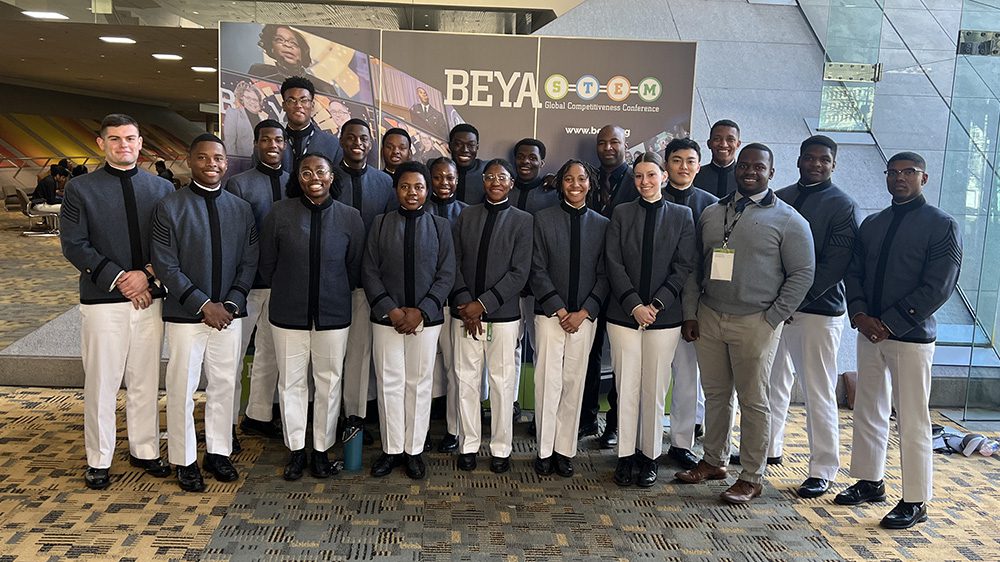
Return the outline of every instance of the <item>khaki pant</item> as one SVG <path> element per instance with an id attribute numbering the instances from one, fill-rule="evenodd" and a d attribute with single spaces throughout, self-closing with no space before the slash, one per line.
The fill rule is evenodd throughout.
<path id="1" fill-rule="evenodd" d="M 741 411 L 740 457 L 743 470 L 738 478 L 753 483 L 759 483 L 763 480 L 769 437 L 768 379 L 782 327 L 775 330 L 765 321 L 763 312 L 743 316 L 720 313 L 702 304 L 698 310 L 700 337 L 696 342 L 696 346 L 706 404 L 704 447 L 704 460 L 713 466 L 724 467 L 728 464 L 734 409 L 734 390 L 738 398 Z"/>

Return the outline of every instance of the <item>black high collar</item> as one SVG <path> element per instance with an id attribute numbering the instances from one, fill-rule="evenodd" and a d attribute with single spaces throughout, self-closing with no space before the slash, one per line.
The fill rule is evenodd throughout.
<path id="1" fill-rule="evenodd" d="M 425 213 L 423 206 L 415 210 L 410 210 L 403 208 L 401 205 L 398 209 L 398 213 L 402 216 L 407 218 L 411 217 L 415 218 L 421 216 Z"/>
<path id="2" fill-rule="evenodd" d="M 109 163 L 105 162 L 104 170 L 111 175 L 121 178 L 130 178 L 135 176 L 138 172 L 138 166 L 136 165 L 128 170 L 122 170 L 112 167 Z"/>
<path id="3" fill-rule="evenodd" d="M 349 175 L 353 177 L 360 177 L 366 173 L 368 169 L 367 163 L 360 169 L 355 169 L 349 166 L 346 161 L 342 161 L 339 167 Z"/>
<path id="4" fill-rule="evenodd" d="M 279 165 L 278 169 L 273 168 L 262 162 L 258 161 L 255 167 L 256 170 L 268 176 L 273 177 L 280 177 L 283 172 L 282 167 Z"/>
<path id="5" fill-rule="evenodd" d="M 816 184 L 810 185 L 806 185 L 802 183 L 801 178 L 797 184 L 797 186 L 801 192 L 810 193 L 815 193 L 826 189 L 832 186 L 832 179 L 828 179 L 822 182 Z"/>
<path id="6" fill-rule="evenodd" d="M 297 139 L 302 138 L 309 135 L 313 130 L 315 126 L 314 122 L 310 121 L 310 123 L 304 128 L 300 130 L 294 130 L 289 127 L 286 127 L 286 132 L 288 136 Z"/>
<path id="7" fill-rule="evenodd" d="M 332 205 L 334 200 L 333 197 L 328 195 L 327 199 L 318 205 L 314 203 L 306 196 L 302 195 L 300 198 L 300 200 L 305 207 L 311 211 L 318 211 L 323 210 L 328 208 Z"/>
<path id="8" fill-rule="evenodd" d="M 921 194 L 916 197 L 904 203 L 897 204 L 893 203 L 891 207 L 892 212 L 903 214 L 907 213 L 921 207 L 926 204 L 926 200 L 923 194 Z"/>
<path id="9" fill-rule="evenodd" d="M 664 204 L 664 200 L 662 197 L 657 200 L 658 201 L 650 202 L 639 196 L 638 200 L 640 205 L 641 206 L 646 209 L 654 209 L 662 207 Z"/>
<path id="10" fill-rule="evenodd" d="M 484 200 L 484 206 L 488 212 L 498 212 L 510 208 L 511 206 L 509 198 L 499 203 L 493 203 L 487 200 Z"/>
<path id="11" fill-rule="evenodd" d="M 475 158 L 471 161 L 469 166 L 461 166 L 456 161 L 456 168 L 459 173 L 463 175 L 475 169 L 479 166 L 480 162 L 479 158 Z"/>
<path id="12" fill-rule="evenodd" d="M 685 189 L 681 190 L 668 183 L 664 189 L 664 193 L 672 197 L 676 201 L 685 201 L 692 193 L 695 188 L 692 185 Z"/>
<path id="13" fill-rule="evenodd" d="M 210 190 L 199 186 L 196 182 L 192 181 L 189 185 L 190 190 L 195 194 L 206 199 L 214 199 L 220 196 L 223 190 L 222 191 L 221 185 L 218 189 Z"/>
<path id="14" fill-rule="evenodd" d="M 536 188 L 542 185 L 544 181 L 544 177 L 539 174 L 539 176 L 532 180 L 527 182 L 523 182 L 519 179 L 515 178 L 514 186 L 520 190 L 524 191 L 528 191 Z"/>
<path id="15" fill-rule="evenodd" d="M 432 192 L 429 196 L 430 201 L 435 204 L 450 204 L 456 201 L 456 197 L 454 194 L 450 197 L 446 199 L 439 198 L 437 195 Z"/>
<path id="16" fill-rule="evenodd" d="M 564 200 L 560 200 L 560 208 L 565 212 L 573 216 L 580 216 L 585 215 L 588 209 L 586 203 L 578 209 L 573 207 L 569 203 Z"/>

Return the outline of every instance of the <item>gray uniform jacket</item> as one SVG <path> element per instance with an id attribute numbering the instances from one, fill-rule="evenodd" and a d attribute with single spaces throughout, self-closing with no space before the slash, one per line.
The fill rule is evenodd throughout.
<path id="1" fill-rule="evenodd" d="M 845 279 L 849 314 L 851 318 L 860 313 L 879 318 L 891 332 L 890 339 L 914 343 L 930 343 L 936 340 L 935 311 L 945 303 L 954 290 L 959 276 L 962 257 L 962 242 L 958 224 L 950 215 L 927 203 L 922 195 L 908 203 L 892 206 L 868 217 L 862 222 L 854 248 L 854 254 Z"/>
<path id="2" fill-rule="evenodd" d="M 528 212 L 533 215 L 544 209 L 556 206 L 560 204 L 560 198 L 557 190 L 543 187 L 543 179 L 541 176 L 530 182 L 523 182 L 515 179 L 514 185 L 509 195 L 512 205 L 521 210 Z"/>
<path id="3" fill-rule="evenodd" d="M 606 238 L 606 256 L 610 290 L 607 312 L 607 322 L 631 328 L 639 327 L 631 313 L 636 306 L 653 304 L 660 309 L 653 324 L 646 329 L 677 328 L 682 322 L 680 298 L 684 285 L 695 266 L 696 256 L 696 239 L 694 223 L 690 208 L 661 200 L 650 202 L 640 198 L 616 207 Z"/>
<path id="4" fill-rule="evenodd" d="M 352 320 L 352 290 L 360 286 L 360 271 L 365 239 L 364 226 L 358 211 L 331 198 L 316 206 L 305 196 L 294 199 L 285 199 L 274 204 L 264 226 L 260 270 L 262 276 L 271 286 L 269 321 L 280 328 L 303 330 L 329 330 L 349 327 Z"/>
<path id="5" fill-rule="evenodd" d="M 118 276 L 125 271 L 143 269 L 150 261 L 150 247 L 151 219 L 158 203 L 174 191 L 173 185 L 168 181 L 136 168 L 122 172 L 106 164 L 94 172 L 73 178 L 67 183 L 61 211 L 61 243 L 63 254 L 80 272 L 79 284 L 80 300 L 82 304 L 129 302 L 113 284 Z M 153 297 L 159 298 L 166 294 L 158 285 L 150 285 Z"/>
<path id="6" fill-rule="evenodd" d="M 536 296 L 534 314 L 551 316 L 564 307 L 568 312 L 576 312 L 585 308 L 592 319 L 596 319 L 603 308 L 608 290 L 603 247 L 609 220 L 587 207 L 576 209 L 562 201 L 558 206 L 539 211 L 534 220 L 534 241 L 530 284 Z"/>
<path id="7" fill-rule="evenodd" d="M 452 224 L 456 222 L 460 214 L 468 205 L 457 199 L 456 195 L 446 200 L 441 199 L 432 193 L 428 197 L 424 208 L 427 212 L 446 219 Z"/>
<path id="8" fill-rule="evenodd" d="M 443 324 L 443 306 L 454 284 L 455 274 L 455 257 L 451 225 L 448 220 L 428 213 L 421 209 L 410 211 L 401 208 L 377 217 L 368 235 L 362 267 L 362 281 L 370 304 L 372 322 L 388 326 L 392 325 L 388 318 L 388 312 L 397 307 L 419 308 L 424 316 L 424 326 L 433 326 Z"/>
<path id="9" fill-rule="evenodd" d="M 478 299 L 487 310 L 483 317 L 484 322 L 510 322 L 520 319 L 519 294 L 528 281 L 531 263 L 532 241 L 532 215 L 512 207 L 508 200 L 495 204 L 487 202 L 467 207 L 460 215 L 454 226 L 457 269 L 456 273 L 455 288 L 450 296 L 452 317 L 460 318 L 456 305 L 465 304 Z"/>
<path id="10" fill-rule="evenodd" d="M 258 235 L 250 204 L 223 189 L 207 190 L 194 183 L 162 199 L 152 220 L 152 262 L 156 273 L 169 291 L 163 307 L 164 321 L 183 323 L 196 323 L 202 320 L 201 308 L 209 302 L 236 304 L 238 318 L 246 315 L 246 297 L 252 285 L 258 264 Z"/>
<path id="11" fill-rule="evenodd" d="M 273 203 L 284 198 L 284 187 L 288 180 L 289 174 L 281 168 L 274 169 L 258 161 L 254 169 L 247 170 L 230 178 L 226 185 L 226 190 L 246 201 L 250 204 L 258 232 L 262 232 L 265 217 L 270 213 Z M 254 281 L 253 288 L 267 288 L 258 271 Z"/>
<path id="12" fill-rule="evenodd" d="M 722 167 L 712 162 L 701 167 L 693 182 L 695 186 L 700 188 L 719 198 L 722 198 L 737 190 L 737 186 L 734 173 L 735 167 L 735 159 L 729 166 Z"/>
<path id="13" fill-rule="evenodd" d="M 816 258 L 816 265 L 813 283 L 798 309 L 802 312 L 827 316 L 839 316 L 846 311 L 846 303 L 843 280 L 851 259 L 858 226 L 856 215 L 858 207 L 853 199 L 829 180 L 812 186 L 804 186 L 797 183 L 774 192 L 780 199 L 791 205 L 808 221 L 813 239 Z"/>
<path id="14" fill-rule="evenodd" d="M 336 200 L 359 211 L 367 234 L 376 216 L 392 211 L 398 207 L 398 199 L 392 186 L 394 178 L 385 172 L 367 165 L 360 170 L 352 169 L 342 162 L 332 170 L 341 191 Z"/>
<path id="15" fill-rule="evenodd" d="M 459 200 L 469 205 L 477 204 L 483 202 L 485 197 L 483 175 L 485 171 L 486 162 L 478 158 L 473 161 L 471 166 L 467 167 L 457 166 L 457 183 L 455 195 Z"/>
<path id="16" fill-rule="evenodd" d="M 699 221 L 701 246 L 697 282 L 686 284 L 684 299 L 685 319 L 694 319 L 699 301 L 717 312 L 740 315 L 764 312 L 765 320 L 774 328 L 789 318 L 799 306 L 812 284 L 815 262 L 812 238 L 808 223 L 799 213 L 768 190 L 759 203 L 747 203 L 739 219 L 735 220 L 737 206 L 742 208 L 745 203 L 735 204 L 736 193 L 731 194 L 705 210 Z M 732 230 L 727 247 L 735 252 L 732 281 L 711 280 L 711 262 L 714 249 L 723 247 L 724 233 L 727 223 Z"/>

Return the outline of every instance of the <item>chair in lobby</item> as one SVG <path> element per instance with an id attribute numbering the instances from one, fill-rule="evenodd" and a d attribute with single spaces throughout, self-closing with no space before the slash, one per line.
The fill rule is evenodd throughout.
<path id="1" fill-rule="evenodd" d="M 29 230 L 22 232 L 22 236 L 47 237 L 52 237 L 59 236 L 59 218 L 57 213 L 46 213 L 35 211 L 32 206 L 30 198 L 24 190 L 20 188 L 16 188 L 17 197 L 20 204 L 20 210 L 29 220 Z M 36 226 L 42 226 L 44 230 L 35 230 Z M 38 219 L 42 220 L 38 223 Z"/>

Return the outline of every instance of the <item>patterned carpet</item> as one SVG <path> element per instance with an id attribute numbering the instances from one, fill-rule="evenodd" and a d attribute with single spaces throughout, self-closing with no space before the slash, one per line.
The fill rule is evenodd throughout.
<path id="1" fill-rule="evenodd" d="M 936 456 L 936 495 L 928 522 L 909 531 L 885 532 L 875 524 L 898 496 L 898 469 L 889 473 L 890 503 L 855 508 L 835 506 L 828 499 L 800 500 L 792 490 L 805 477 L 806 455 L 803 411 L 795 408 L 783 465 L 771 468 L 764 496 L 745 508 L 725 506 L 716 499 L 726 483 L 688 486 L 671 482 L 674 466 L 661 466 L 660 482 L 648 490 L 618 488 L 612 483 L 613 453 L 593 449 L 594 439 L 583 441 L 574 478 L 537 477 L 531 469 L 534 442 L 525 435 L 526 424 L 518 424 L 512 472 L 498 476 L 489 471 L 482 455 L 476 472 L 455 471 L 451 455 L 428 454 L 429 479 L 415 483 L 399 471 L 381 480 L 366 474 L 376 451 L 368 448 L 364 471 L 317 480 L 308 475 L 298 482 L 286 483 L 280 476 L 287 454 L 280 442 L 243 437 L 244 451 L 233 459 L 244 477 L 230 485 L 207 478 L 208 492 L 200 495 L 181 493 L 172 477 L 159 481 L 129 467 L 122 429 L 111 488 L 100 492 L 85 490 L 81 480 L 83 470 L 81 393 L 65 390 L 1 388 L 4 403 L 0 417 L 0 561 L 87 559 L 112 560 L 726 560 L 996 560 L 1000 551 L 999 502 L 995 492 L 1000 470 L 998 459 Z M 850 432 L 849 412 L 843 412 L 845 438 Z"/>

